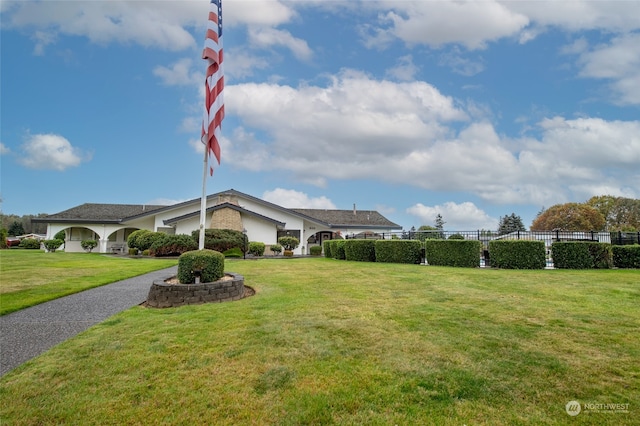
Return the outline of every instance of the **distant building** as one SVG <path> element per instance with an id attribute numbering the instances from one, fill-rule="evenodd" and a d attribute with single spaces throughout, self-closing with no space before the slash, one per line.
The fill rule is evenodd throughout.
<path id="1" fill-rule="evenodd" d="M 320 245 L 324 240 L 362 233 L 386 233 L 401 230 L 401 226 L 393 223 L 376 211 L 338 210 L 307 209 L 301 208 L 291 209 L 283 207 L 232 189 L 207 196 L 205 228 L 230 229 L 246 232 L 249 241 L 263 242 L 267 245 L 276 244 L 279 237 L 287 235 L 297 237 L 301 242 L 294 254 L 307 254 L 311 245 Z M 84 204 L 49 216 L 31 219 L 33 222 L 47 223 L 47 239 L 52 239 L 57 232 L 65 231 L 65 252 L 82 252 L 81 241 L 91 239 L 97 240 L 99 253 L 127 252 L 126 242 L 130 234 L 139 229 L 175 234 L 189 234 L 199 229 L 201 198 L 195 199 L 169 206 L 109 204 Z"/>

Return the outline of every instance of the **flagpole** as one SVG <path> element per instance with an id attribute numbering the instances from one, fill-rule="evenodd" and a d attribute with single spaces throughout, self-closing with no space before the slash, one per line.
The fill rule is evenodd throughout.
<path id="1" fill-rule="evenodd" d="M 207 176 L 208 162 L 208 145 L 204 145 L 204 158 L 203 167 L 202 190 L 201 199 L 200 214 L 199 237 L 199 250 L 203 250 L 205 241 L 205 232 L 206 210 L 206 196 L 207 198 L 206 189 Z"/>

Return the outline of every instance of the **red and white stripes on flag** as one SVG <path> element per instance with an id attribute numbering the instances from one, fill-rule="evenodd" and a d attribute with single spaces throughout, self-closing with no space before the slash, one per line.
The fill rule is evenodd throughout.
<path id="1" fill-rule="evenodd" d="M 213 154 L 220 165 L 221 156 L 219 140 L 221 135 L 221 123 L 225 114 L 224 109 L 223 92 L 224 86 L 223 63 L 222 12 L 222 0 L 211 0 L 205 42 L 202 58 L 208 61 L 206 73 L 205 88 L 205 108 L 202 126 L 201 140 L 209 152 L 209 157 Z M 210 174 L 213 175 L 213 167 L 210 166 Z"/>

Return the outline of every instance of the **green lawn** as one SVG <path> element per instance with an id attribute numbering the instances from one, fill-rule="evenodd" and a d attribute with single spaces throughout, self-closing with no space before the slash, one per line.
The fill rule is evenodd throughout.
<path id="1" fill-rule="evenodd" d="M 176 265 L 177 259 L 133 258 L 92 253 L 66 253 L 62 252 L 48 253 L 38 250 L 28 250 L 13 249 L 0 251 L 0 316 L 5 314 L 57 298 L 95 287 Z"/>
<path id="2" fill-rule="evenodd" d="M 568 270 L 514 271 L 350 262 L 320 258 L 226 262 L 227 270 L 242 274 L 257 294 L 242 301 L 167 309 L 133 308 L 115 316 L 7 374 L 0 381 L 0 424 L 208 424 L 465 425 L 559 424 L 636 425 L 640 416 L 640 273 L 627 270 L 572 271 Z M 627 412 L 594 412 L 595 404 L 623 404 Z M 565 405 L 573 399 L 583 403 L 583 410 L 576 418 L 566 414 Z"/>

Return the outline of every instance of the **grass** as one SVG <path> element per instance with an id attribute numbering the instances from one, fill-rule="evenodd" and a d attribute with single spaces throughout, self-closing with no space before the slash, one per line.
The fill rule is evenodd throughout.
<path id="1" fill-rule="evenodd" d="M 91 288 L 176 265 L 177 259 L 132 258 L 112 256 L 94 253 L 66 253 L 62 252 L 48 253 L 38 250 L 0 250 L 0 315 L 4 315 L 21 309 Z"/>
<path id="2" fill-rule="evenodd" d="M 245 275 L 245 282 L 258 292 L 255 296 L 236 302 L 161 309 L 135 307 L 113 317 L 5 375 L 0 381 L 0 424 L 270 424 L 411 425 L 415 424 L 470 425 L 552 424 L 635 425 L 640 413 L 640 288 L 637 271 L 617 270 L 593 271 L 515 271 L 435 267 L 338 261 L 321 258 L 225 262 L 228 270 Z M 582 411 L 576 418 L 568 416 L 564 407 L 570 400 L 596 404 L 629 404 L 627 413 Z"/>

